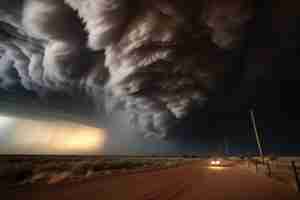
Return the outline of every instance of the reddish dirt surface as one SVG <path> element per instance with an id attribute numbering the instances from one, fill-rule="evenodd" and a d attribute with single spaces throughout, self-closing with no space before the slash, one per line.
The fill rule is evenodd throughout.
<path id="1" fill-rule="evenodd" d="M 203 161 L 196 161 L 195 163 L 175 168 L 164 170 L 102 178 L 101 177 L 79 183 L 75 183 L 46 186 L 35 186 L 13 189 L 2 194 L 3 199 L 8 200 L 14 199 L 21 200 L 121 200 L 215 200 L 249 200 L 295 200 L 300 198 L 296 193 L 294 189 L 287 185 L 275 181 L 265 176 L 255 174 L 238 166 L 234 166 L 221 168 L 212 168 L 207 166 L 207 162 Z"/>

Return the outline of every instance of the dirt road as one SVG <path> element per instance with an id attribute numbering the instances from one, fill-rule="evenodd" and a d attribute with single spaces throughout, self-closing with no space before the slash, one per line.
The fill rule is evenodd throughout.
<path id="1" fill-rule="evenodd" d="M 236 166 L 220 168 L 212 168 L 207 166 L 206 162 L 202 161 L 198 161 L 193 164 L 171 169 L 151 172 L 132 174 L 107 178 L 97 178 L 82 183 L 58 185 L 43 187 L 24 188 L 17 191 L 12 191 L 6 195 L 5 200 L 15 199 L 22 200 L 117 200 L 222 200 L 226 199 L 231 200 L 243 200 L 247 199 L 258 200 L 266 200 L 270 199 L 275 200 L 289 200 L 300 199 L 294 190 L 288 186 L 277 182 L 264 176 L 254 174 L 245 169 Z"/>

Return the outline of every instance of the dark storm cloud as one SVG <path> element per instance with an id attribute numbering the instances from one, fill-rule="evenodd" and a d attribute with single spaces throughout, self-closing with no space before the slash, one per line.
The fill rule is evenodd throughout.
<path id="1" fill-rule="evenodd" d="M 98 108 L 103 111 L 104 106 L 110 113 L 119 108 L 125 109 L 132 122 L 144 131 L 146 136 L 152 136 L 165 137 L 170 136 L 171 129 L 187 117 L 193 108 L 201 108 L 205 106 L 210 96 L 215 93 L 217 80 L 223 80 L 223 74 L 226 70 L 225 61 L 230 53 L 239 48 L 243 38 L 245 26 L 252 17 L 252 5 L 242 0 L 232 0 L 224 2 L 220 0 L 208 1 L 191 1 L 188 7 L 179 1 L 113 0 L 42 0 L 30 0 L 16 1 L 4 1 L 0 2 L 0 60 L 1 64 L 0 73 L 0 88 L 9 89 L 20 83 L 27 91 L 33 91 L 40 96 L 46 96 L 52 92 L 65 93 L 72 96 L 79 93 L 92 98 Z"/>

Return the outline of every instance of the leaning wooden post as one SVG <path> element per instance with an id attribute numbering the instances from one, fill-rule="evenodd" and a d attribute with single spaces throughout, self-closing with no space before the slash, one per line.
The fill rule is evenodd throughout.
<path id="1" fill-rule="evenodd" d="M 297 191 L 300 192 L 300 183 L 297 170 L 296 166 L 295 161 L 291 161 L 292 168 L 294 173 L 296 183 Z"/>
<path id="2" fill-rule="evenodd" d="M 269 177 L 271 177 L 271 169 L 270 162 L 265 163 L 267 164 L 268 174 Z"/>
<path id="3" fill-rule="evenodd" d="M 255 164 L 256 174 L 258 171 L 258 164 L 257 160 L 255 160 Z"/>

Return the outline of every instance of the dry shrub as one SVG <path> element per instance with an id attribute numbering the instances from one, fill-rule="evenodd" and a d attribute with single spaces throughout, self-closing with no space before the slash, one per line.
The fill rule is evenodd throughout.
<path id="1" fill-rule="evenodd" d="M 50 176 L 48 182 L 46 183 L 51 184 L 56 184 L 61 182 L 65 180 L 71 176 L 71 172 L 62 172 L 60 173 L 54 174 Z"/>
<path id="2" fill-rule="evenodd" d="M 34 174 L 31 179 L 30 182 L 31 183 L 35 183 L 39 181 L 46 180 L 49 176 L 50 175 L 46 172 L 42 172 L 40 173 Z"/>
<path id="3" fill-rule="evenodd" d="M 92 170 L 88 170 L 85 176 L 87 178 L 88 178 L 94 175 L 94 172 Z"/>
<path id="4" fill-rule="evenodd" d="M 73 166 L 71 168 L 72 174 L 76 176 L 85 176 L 87 174 L 88 170 L 90 170 L 92 168 L 92 164 L 90 162 L 86 161 L 83 161 L 79 162 L 73 163 Z"/>

